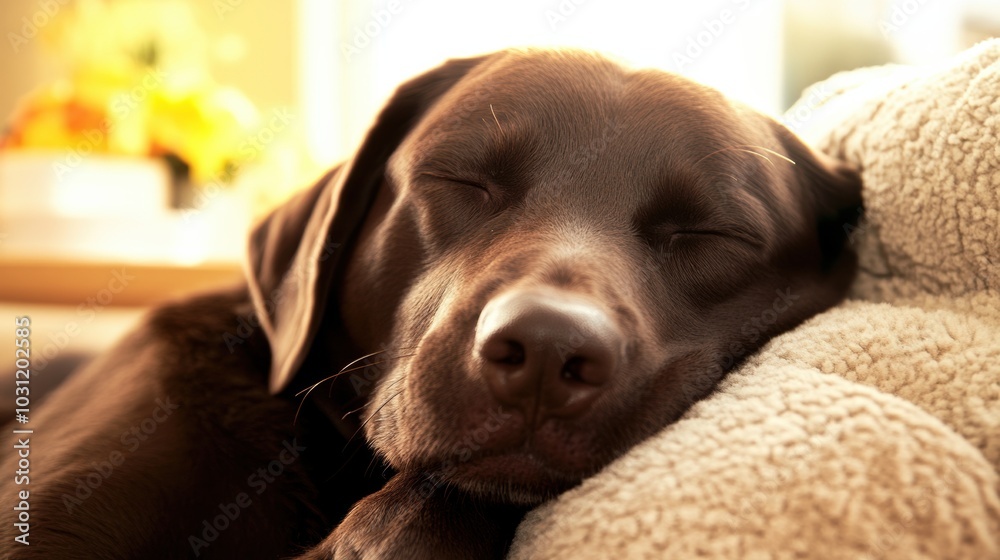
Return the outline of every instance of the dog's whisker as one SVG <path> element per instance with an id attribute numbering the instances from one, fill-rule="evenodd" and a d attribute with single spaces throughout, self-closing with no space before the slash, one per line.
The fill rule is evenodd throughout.
<path id="1" fill-rule="evenodd" d="M 334 379 L 343 374 L 365 369 L 369 367 L 380 365 L 396 360 L 415 356 L 416 352 L 412 354 L 403 354 L 391 357 L 378 361 L 356 366 L 348 369 L 344 369 L 333 375 L 327 377 L 318 383 Z"/>
<path id="2" fill-rule="evenodd" d="M 504 132 L 500 123 L 498 119 L 495 111 L 492 104 L 490 104 L 490 109 L 494 119 L 500 131 L 501 135 L 504 135 Z"/>
<path id="3" fill-rule="evenodd" d="M 338 375 L 348 368 L 359 362 L 374 356 L 387 352 L 387 350 L 381 350 L 365 355 L 350 362 L 346 365 L 336 374 L 325 378 L 302 390 L 295 394 L 296 397 L 305 392 L 308 397 L 308 393 L 314 389 L 315 387 L 332 378 Z"/>
<path id="4" fill-rule="evenodd" d="M 347 447 L 354 439 L 377 414 L 390 402 L 395 398 L 402 394 L 404 390 L 400 390 L 388 398 L 367 418 L 361 424 L 348 441 L 344 448 L 345 451 Z"/>
<path id="5" fill-rule="evenodd" d="M 302 395 L 293 420 L 293 424 L 297 424 L 297 419 L 305 402 L 308 398 L 312 391 L 325 382 L 330 381 L 343 374 L 396 360 L 415 356 L 417 353 L 399 355 L 376 362 L 350 368 L 349 366 L 370 357 L 387 352 L 383 350 L 366 355 L 351 362 L 337 373 L 322 379 L 295 394 L 295 396 Z"/>
<path id="6" fill-rule="evenodd" d="M 709 153 L 701 158 L 695 162 L 695 166 L 699 164 L 703 161 L 721 153 L 728 151 L 735 148 L 733 145 L 728 147 L 722 148 Z"/>
<path id="7" fill-rule="evenodd" d="M 297 424 L 297 419 L 306 400 L 313 389 L 319 385 L 319 383 L 317 383 L 308 388 L 304 396 L 302 397 L 296 410 L 296 412 L 293 418 L 293 425 Z"/>
<path id="8" fill-rule="evenodd" d="M 774 166 L 773 162 L 770 158 L 763 154 L 752 150 L 736 148 L 735 151 L 739 151 L 745 153 L 751 154 L 759 157 L 767 161 L 770 165 Z"/>
<path id="9" fill-rule="evenodd" d="M 359 369 L 363 369 L 369 366 L 360 366 L 351 370 L 342 370 L 328 377 L 322 379 L 295 394 L 295 396 L 303 395 L 299 402 L 299 406 L 295 410 L 295 416 L 292 420 L 292 424 L 298 423 L 299 419 L 299 415 L 302 411 L 302 407 L 306 404 L 306 400 L 316 387 L 318 387 L 327 381 L 329 381 L 340 375 L 349 371 L 354 371 Z M 379 364 L 401 358 L 409 358 L 416 354 L 408 354 L 394 358 L 375 363 Z M 359 359 L 373 356 L 382 352 L 375 352 Z M 352 364 L 357 363 L 359 360 L 353 360 Z M 303 391 L 306 394 L 302 395 Z"/>
<path id="10" fill-rule="evenodd" d="M 295 394 L 296 397 L 306 392 L 306 395 L 319 385 L 327 381 L 334 379 L 342 374 L 351 372 L 382 364 L 393 360 L 415 356 L 417 354 L 402 354 L 379 361 L 353 367 L 350 367 L 361 360 L 363 360 L 388 351 L 384 350 L 378 352 L 372 353 L 352 361 L 335 374 L 326 377 L 320 380 Z"/>
<path id="11" fill-rule="evenodd" d="M 790 158 L 776 151 L 767 148 L 762 146 L 749 146 L 762 150 L 771 154 L 777 157 L 786 161 L 792 165 L 796 165 L 796 162 Z"/>
<path id="12" fill-rule="evenodd" d="M 341 418 L 343 420 L 347 418 L 349 416 L 363 410 L 365 407 L 366 409 L 367 404 L 365 404 L 344 414 Z"/>
<path id="13" fill-rule="evenodd" d="M 336 374 L 323 379 L 296 393 L 295 396 L 303 395 L 296 410 L 296 412 L 293 418 L 293 425 L 297 423 L 297 419 L 306 400 L 314 389 L 324 382 L 335 377 L 341 373 L 347 368 L 363 360 L 386 352 L 386 350 L 380 350 L 361 357 L 349 363 Z"/>
<path id="14" fill-rule="evenodd" d="M 363 405 L 344 414 L 341 419 L 344 420 L 349 416 L 356 413 L 361 411 L 367 407 L 367 403 Z M 403 378 L 399 378 L 395 380 L 386 385 L 387 389 L 400 382 Z"/>
<path id="15" fill-rule="evenodd" d="M 766 155 L 748 148 L 752 148 L 766 152 L 782 159 L 790 164 L 795 165 L 795 161 L 780 153 L 762 146 L 756 145 L 731 145 L 712 152 L 699 159 L 696 163 L 700 163 L 704 160 L 724 152 L 735 151 L 746 153 L 765 159 L 772 167 L 775 163 Z"/>
<path id="16" fill-rule="evenodd" d="M 332 380 L 342 374 L 365 369 L 369 367 L 376 366 L 396 360 L 412 357 L 416 356 L 418 354 L 415 353 L 411 354 L 403 354 L 388 358 L 384 360 L 367 364 L 363 366 L 357 366 L 348 370 L 344 370 L 326 378 L 322 381 L 320 383 L 327 380 Z M 332 396 L 333 384 L 331 383 L 329 390 L 328 396 Z"/>

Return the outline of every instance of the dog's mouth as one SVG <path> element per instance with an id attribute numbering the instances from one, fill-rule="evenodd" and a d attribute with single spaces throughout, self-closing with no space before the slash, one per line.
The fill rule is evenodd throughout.
<path id="1" fill-rule="evenodd" d="M 537 503 L 551 498 L 577 485 L 584 478 L 583 474 L 571 473 L 555 468 L 541 456 L 531 451 L 525 451 L 482 456 L 456 468 L 448 479 L 454 485 L 474 493 L 501 496 L 505 499 L 523 503 Z"/>
<path id="2" fill-rule="evenodd" d="M 471 493 L 529 504 L 539 503 L 571 488 L 603 467 L 612 458 L 603 453 L 595 452 L 592 436 L 569 423 L 549 420 L 537 427 L 527 422 L 521 411 L 498 408 L 492 412 L 493 424 L 488 423 L 470 432 L 465 432 L 461 439 L 444 458 L 424 462 L 421 468 L 430 474 L 431 478 L 458 487 Z"/>

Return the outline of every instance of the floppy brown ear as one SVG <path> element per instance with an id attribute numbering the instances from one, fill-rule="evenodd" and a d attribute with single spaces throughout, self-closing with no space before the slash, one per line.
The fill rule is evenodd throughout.
<path id="1" fill-rule="evenodd" d="M 795 135 L 778 123 L 774 123 L 774 127 L 789 156 L 795 163 L 794 169 L 797 179 L 804 188 L 806 209 L 815 218 L 819 245 L 822 255 L 822 267 L 824 272 L 830 272 L 843 257 L 851 235 L 863 215 L 862 184 L 859 173 L 848 165 L 807 146 Z"/>
<path id="2" fill-rule="evenodd" d="M 362 223 L 377 191 L 387 160 L 415 124 L 440 96 L 487 57 L 452 60 L 400 86 L 381 112 L 359 149 L 349 161 L 334 169 L 314 186 L 283 205 L 257 226 L 250 236 L 247 275 L 252 302 L 271 349 L 270 390 L 276 394 L 284 389 L 300 367 L 315 337 L 327 306 L 328 296 L 338 268 L 345 265 L 349 247 Z"/>

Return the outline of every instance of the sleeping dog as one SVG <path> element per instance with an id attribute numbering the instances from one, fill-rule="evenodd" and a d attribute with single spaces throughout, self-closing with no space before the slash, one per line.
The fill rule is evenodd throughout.
<path id="1" fill-rule="evenodd" d="M 810 150 L 778 123 L 682 77 L 654 70 L 630 70 L 592 54 L 568 51 L 507 51 L 477 58 L 452 60 L 400 86 L 352 158 L 272 214 L 251 235 L 246 284 L 155 309 L 134 333 L 59 388 L 32 420 L 31 546 L 14 549 L 15 558 L 502 558 L 525 511 L 573 486 L 682 415 L 740 361 L 775 336 L 841 300 L 857 265 L 845 233 L 861 212 L 860 183 L 855 172 Z M 15 519 L 9 506 L 0 514 L 4 548 L 12 544 Z M 17 469 L 8 453 L 3 472 Z M 4 479 L 4 496 L 18 489 Z"/>

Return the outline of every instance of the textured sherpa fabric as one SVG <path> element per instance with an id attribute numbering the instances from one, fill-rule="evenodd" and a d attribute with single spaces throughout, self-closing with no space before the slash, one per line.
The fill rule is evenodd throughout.
<path id="1" fill-rule="evenodd" d="M 522 524 L 511 558 L 522 559 L 711 558 L 715 559 L 822 558 L 988 559 L 997 556 L 1000 509 L 995 490 L 997 474 L 969 443 L 911 403 L 848 380 L 798 367 L 771 365 L 745 367 L 727 378 L 717 396 L 698 404 L 682 419 L 561 499 L 536 511 Z"/>
<path id="2" fill-rule="evenodd" d="M 713 395 L 693 407 L 683 418 L 557 500 L 532 512 L 519 528 L 510 559 L 699 558 L 811 558 L 1000 559 L 1000 191 L 1000 40 L 979 44 L 946 67 L 924 70 L 895 66 L 842 73 L 816 86 L 786 115 L 784 123 L 827 153 L 855 164 L 862 172 L 867 219 L 851 235 L 863 265 L 848 301 L 777 338 L 728 376 Z"/>

